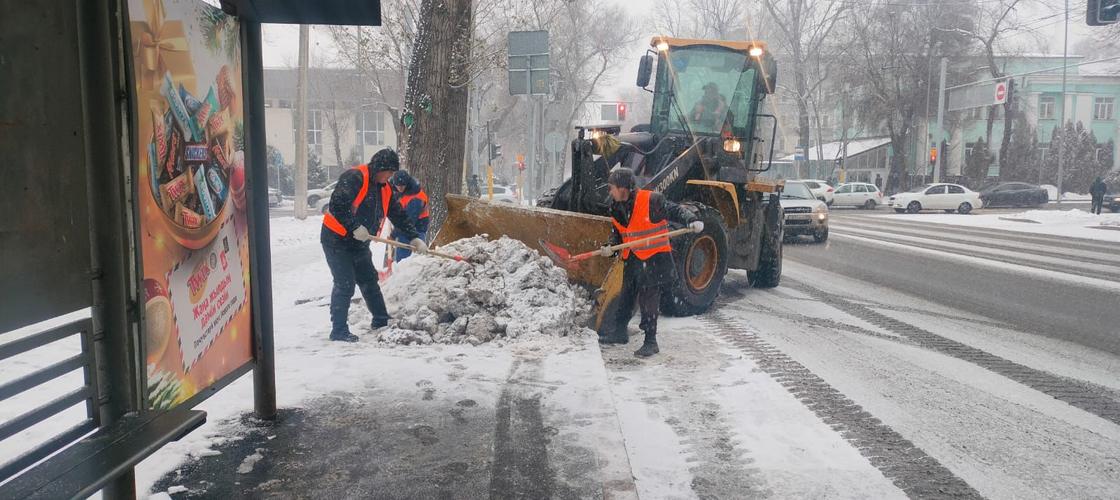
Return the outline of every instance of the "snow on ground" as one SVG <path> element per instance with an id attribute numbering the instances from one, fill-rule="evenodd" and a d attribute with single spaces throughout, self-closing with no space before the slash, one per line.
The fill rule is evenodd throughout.
<path id="1" fill-rule="evenodd" d="M 1091 200 L 1091 195 L 1079 193 L 1065 192 L 1062 197 L 1062 202 L 1069 202 L 1073 201 L 1082 202 Z M 1042 188 L 1046 189 L 1050 200 L 1053 201 L 1057 201 L 1058 188 L 1053 185 L 1046 184 L 1041 186 Z"/>
<path id="2" fill-rule="evenodd" d="M 1011 231 L 1107 241 L 1120 242 L 1120 214 L 1104 213 L 1098 215 L 1077 209 L 1071 210 L 1033 210 L 1012 214 L 974 214 L 970 215 L 948 214 L 896 214 L 875 216 L 893 219 L 917 222 L 997 229 Z M 1098 229 L 1099 226 L 1115 229 Z"/>
<path id="3" fill-rule="evenodd" d="M 458 345 L 421 347 L 411 346 L 393 347 L 378 343 L 368 328 L 370 317 L 363 303 L 351 306 L 351 330 L 363 339 L 354 345 L 327 341 L 330 326 L 328 310 L 331 280 L 319 242 L 321 217 L 311 217 L 304 221 L 283 217 L 271 219 L 274 318 L 276 351 L 276 377 L 278 405 L 282 407 L 298 407 L 309 399 L 329 393 L 358 391 L 371 385 L 390 388 L 415 386 L 415 376 L 433 370 L 430 360 L 437 355 L 440 359 L 458 356 L 471 362 L 472 370 L 483 370 L 478 379 L 502 381 L 511 362 L 510 350 L 495 346 Z M 137 468 L 138 490 L 145 491 L 159 478 L 188 457 L 205 455 L 214 444 L 236 436 L 244 430 L 237 416 L 252 409 L 252 376 L 244 376 L 200 405 L 208 414 L 207 423 L 181 440 L 163 448 Z M 533 352 L 548 352 L 585 349 L 587 337 L 538 337 L 518 342 L 517 349 Z M 457 386 L 458 396 L 486 401 L 494 398 Z M 389 284 L 384 290 L 387 297 L 401 297 Z M 426 377 L 437 382 L 433 389 L 443 392 L 450 388 L 439 386 L 440 377 Z M 587 352 L 581 356 L 597 360 L 597 350 Z"/>

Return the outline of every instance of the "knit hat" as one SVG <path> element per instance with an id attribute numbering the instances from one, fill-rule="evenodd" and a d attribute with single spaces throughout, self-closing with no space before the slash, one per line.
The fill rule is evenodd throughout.
<path id="1" fill-rule="evenodd" d="M 397 172 L 400 168 L 400 162 L 398 154 L 393 150 L 389 148 L 385 148 L 376 152 L 370 159 L 369 166 L 372 173 L 386 171 Z"/>
<path id="2" fill-rule="evenodd" d="M 632 169 L 621 167 L 611 171 L 608 177 L 608 183 L 611 185 L 622 188 L 635 189 L 636 183 L 636 178 Z"/>

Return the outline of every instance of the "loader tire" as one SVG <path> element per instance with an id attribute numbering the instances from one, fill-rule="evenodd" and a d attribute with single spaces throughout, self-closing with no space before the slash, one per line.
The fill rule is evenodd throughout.
<path id="1" fill-rule="evenodd" d="M 699 220 L 704 222 L 704 230 L 698 234 L 688 234 L 672 239 L 674 265 L 677 277 L 671 292 L 662 295 L 662 310 L 665 314 L 673 316 L 687 316 L 703 313 L 712 305 L 717 298 L 728 268 L 728 237 L 723 220 L 718 211 L 705 205 L 688 203 L 688 207 L 695 210 Z"/>
<path id="2" fill-rule="evenodd" d="M 748 279 L 752 286 L 759 288 L 774 288 L 780 284 L 782 269 L 782 255 L 784 228 L 782 211 L 779 209 L 776 223 L 768 224 L 763 229 L 758 268 L 754 271 L 748 272 Z"/>

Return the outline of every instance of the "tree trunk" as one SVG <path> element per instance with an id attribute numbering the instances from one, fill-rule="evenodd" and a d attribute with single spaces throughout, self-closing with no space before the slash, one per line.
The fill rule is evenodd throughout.
<path id="1" fill-rule="evenodd" d="M 472 9 L 470 0 L 422 0 L 415 43 L 409 67 L 405 97 L 404 113 L 409 113 L 416 119 L 403 141 L 404 163 L 428 193 L 431 201 L 431 227 L 428 236 L 434 236 L 447 216 L 445 194 L 460 193 L 465 150 L 464 138 L 468 112 L 468 90 Z"/>

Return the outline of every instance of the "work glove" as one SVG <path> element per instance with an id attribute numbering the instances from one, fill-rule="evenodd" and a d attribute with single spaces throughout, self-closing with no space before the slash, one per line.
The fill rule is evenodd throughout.
<path id="1" fill-rule="evenodd" d="M 599 256 L 606 257 L 610 257 L 614 254 L 614 250 L 609 246 L 604 246 L 595 252 Z"/>
<path id="2" fill-rule="evenodd" d="M 366 227 L 362 226 L 358 226 L 353 232 L 353 238 L 359 241 L 368 241 L 372 240 L 373 236 L 369 232 Z"/>
<path id="3" fill-rule="evenodd" d="M 427 243 L 423 240 L 419 238 L 415 238 L 410 241 L 410 246 L 414 247 L 414 251 L 421 254 L 427 253 L 429 250 Z"/>
<path id="4" fill-rule="evenodd" d="M 704 225 L 703 221 L 696 221 L 690 222 L 688 226 L 692 231 L 694 233 L 699 233 L 703 231 Z"/>

